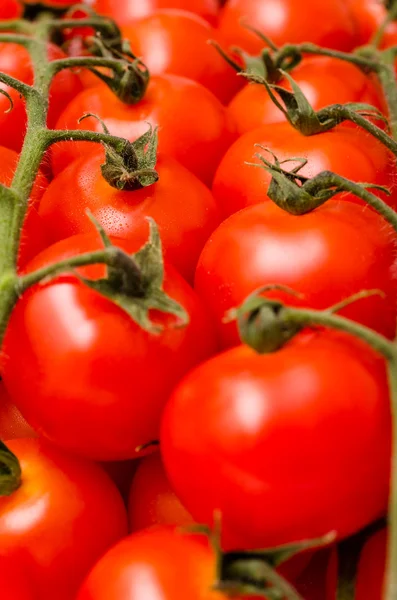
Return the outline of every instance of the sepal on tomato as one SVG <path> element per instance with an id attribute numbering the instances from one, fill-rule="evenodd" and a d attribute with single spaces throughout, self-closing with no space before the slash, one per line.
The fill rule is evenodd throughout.
<path id="1" fill-rule="evenodd" d="M 112 245 L 104 230 L 91 216 L 91 219 L 97 227 L 106 248 L 114 250 L 110 254 L 110 260 L 106 262 L 107 268 L 106 277 L 96 280 L 92 280 L 78 275 L 79 279 L 86 285 L 109 299 L 123 310 L 143 329 L 153 334 L 158 334 L 162 333 L 162 327 L 153 323 L 150 317 L 150 310 L 155 310 L 170 314 L 176 317 L 178 326 L 185 326 L 189 320 L 186 310 L 177 302 L 163 291 L 164 267 L 161 242 L 157 226 L 153 219 L 148 219 L 150 230 L 149 240 L 139 251 L 131 255 Z"/>
<path id="2" fill-rule="evenodd" d="M 10 451 L 8 447 L 4 443 L 0 441 L 0 497 L 10 495 L 17 489 L 18 489 L 21 483 L 21 468 L 18 459 L 14 453 Z"/>

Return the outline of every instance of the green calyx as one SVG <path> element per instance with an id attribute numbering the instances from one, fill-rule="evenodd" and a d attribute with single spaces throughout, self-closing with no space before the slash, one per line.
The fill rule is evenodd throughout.
<path id="1" fill-rule="evenodd" d="M 104 142 L 106 161 L 101 167 L 102 175 L 111 186 L 119 190 L 132 191 L 138 190 L 152 185 L 158 181 L 159 175 L 155 169 L 157 158 L 158 136 L 158 128 L 153 129 L 150 124 L 148 131 L 132 143 L 126 140 L 121 151 Z"/>
<path id="2" fill-rule="evenodd" d="M 143 329 L 152 334 L 160 334 L 164 328 L 150 320 L 150 311 L 155 310 L 175 316 L 177 326 L 184 326 L 188 324 L 189 317 L 185 309 L 163 291 L 164 267 L 161 242 L 157 226 L 153 220 L 149 218 L 150 233 L 148 242 L 137 252 L 131 255 L 112 245 L 102 227 L 90 217 L 95 224 L 102 238 L 107 254 L 105 261 L 107 268 L 106 276 L 102 279 L 94 280 L 79 276 L 80 280 L 87 286 L 109 299 L 123 310 Z"/>
<path id="3" fill-rule="evenodd" d="M 0 496 L 8 496 L 18 489 L 21 484 L 21 468 L 18 459 L 7 447 L 4 443 L 0 441 Z"/>

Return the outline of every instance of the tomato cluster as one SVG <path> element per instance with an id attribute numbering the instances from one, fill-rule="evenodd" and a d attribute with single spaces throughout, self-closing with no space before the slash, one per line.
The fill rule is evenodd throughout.
<path id="1" fill-rule="evenodd" d="M 265 597 L 335 600 L 340 564 L 337 545 L 387 516 L 393 446 L 389 367 L 383 347 L 392 348 L 397 323 L 396 242 L 397 202 L 393 112 L 388 95 L 393 84 L 392 49 L 384 69 L 371 69 L 368 56 L 381 57 L 397 43 L 397 24 L 378 0 L 190 0 L 88 0 L 78 5 L 68 0 L 4 0 L 0 6 L 0 321 L 0 594 L 6 600 L 253 600 Z M 359 558 L 355 600 L 381 600 L 385 577 L 387 534 L 384 526 L 367 540 Z M 16 288 L 9 307 L 2 295 L 10 280 Z M 326 316 L 317 326 L 307 327 L 319 314 Z M 333 117 L 347 105 L 350 117 Z M 260 576 L 252 566 L 262 560 Z"/>

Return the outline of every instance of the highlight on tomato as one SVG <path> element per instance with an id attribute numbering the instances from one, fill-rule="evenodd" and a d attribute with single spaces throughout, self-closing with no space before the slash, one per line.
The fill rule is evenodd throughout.
<path id="1" fill-rule="evenodd" d="M 38 439 L 20 439 L 7 442 L 8 449 L 18 458 L 21 471 L 20 479 L 14 480 L 8 496 L 0 497 L 0 553 L 17 563 L 31 580 L 32 592 L 37 591 L 37 597 L 43 600 L 71 600 L 89 570 L 105 551 L 125 535 L 127 531 L 126 511 L 117 489 L 100 467 L 89 461 L 69 455 Z M 0 460 L 4 460 L 4 448 Z M 6 464 L 11 464 L 9 455 Z"/>
<path id="2" fill-rule="evenodd" d="M 346 334 L 330 331 L 301 332 L 278 352 L 262 355 L 243 345 L 219 354 L 191 371 L 175 389 L 168 402 L 163 415 L 160 442 L 166 472 L 178 496 L 197 522 L 212 525 L 215 509 L 222 513 L 223 549 L 264 548 L 306 539 L 314 539 L 334 531 L 339 539 L 349 536 L 382 515 L 387 509 L 390 461 L 390 411 L 384 361 L 362 342 Z"/>
<path id="3" fill-rule="evenodd" d="M 128 20 L 143 18 L 149 16 L 158 10 L 167 9 L 180 9 L 188 11 L 201 16 L 213 24 L 216 24 L 219 7 L 218 0 L 140 0 L 137 2 L 134 0 L 119 0 L 115 3 L 114 0 L 94 0 L 91 3 L 94 9 L 101 14 L 110 16 L 122 23 Z"/>
<path id="4" fill-rule="evenodd" d="M 157 438 L 162 409 L 172 389 L 186 372 L 216 351 L 217 344 L 210 319 L 200 299 L 171 265 L 166 265 L 164 274 L 158 242 L 152 229 L 151 239 L 141 255 L 134 254 L 138 267 L 134 274 L 116 271 L 115 292 L 120 297 L 125 310 L 84 283 L 74 273 L 66 273 L 46 283 L 34 286 L 25 293 L 12 314 L 5 340 L 3 379 L 12 400 L 35 429 L 56 444 L 79 455 L 100 460 L 115 460 L 135 458 L 138 447 Z M 87 234 L 68 238 L 46 249 L 27 265 L 25 272 L 30 272 L 62 259 L 103 248 L 99 234 Z M 79 274 L 94 282 L 107 274 L 103 264 L 79 269 Z M 116 245 L 130 254 L 141 249 L 140 239 L 115 240 Z M 37 377 L 38 372 L 47 374 L 45 378 Z"/>

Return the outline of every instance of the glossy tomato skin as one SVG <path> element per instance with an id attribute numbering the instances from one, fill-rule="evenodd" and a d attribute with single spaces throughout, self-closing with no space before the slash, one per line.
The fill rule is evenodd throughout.
<path id="1" fill-rule="evenodd" d="M 342 0 L 332 0 L 320 3 L 316 0 L 308 0 L 303 11 L 302 6 L 294 0 L 228 0 L 220 15 L 219 26 L 219 32 L 228 44 L 241 47 L 250 52 L 258 53 L 263 48 L 264 42 L 256 35 L 244 28 L 244 22 L 254 27 L 267 36 L 278 46 L 288 43 L 294 44 L 304 42 L 311 42 L 325 47 L 343 50 L 351 50 L 356 42 L 356 32 L 353 20 L 348 8 Z"/>
<path id="2" fill-rule="evenodd" d="M 389 402 L 383 361 L 359 341 L 338 333 L 321 331 L 316 333 L 303 333 L 277 353 L 260 356 L 248 347 L 240 346 L 218 355 L 190 372 L 175 390 L 166 406 L 162 421 L 161 448 L 166 471 L 177 494 L 198 523 L 212 523 L 214 510 L 221 510 L 225 548 L 263 548 L 321 536 L 335 530 L 339 539 L 348 536 L 374 520 L 387 509 L 390 445 L 390 425 Z"/>
<path id="3" fill-rule="evenodd" d="M 57 241 L 75 234 L 92 232 L 92 224 L 86 213 L 87 208 L 103 226 L 108 234 L 127 239 L 139 239 L 143 244 L 147 238 L 149 227 L 146 217 L 152 217 L 158 225 L 166 258 L 191 282 L 199 255 L 208 238 L 221 221 L 220 213 L 211 192 L 197 177 L 173 159 L 163 156 L 158 157 L 156 168 L 160 180 L 151 186 L 135 191 L 121 191 L 110 186 L 102 175 L 101 166 L 105 161 L 104 150 L 99 147 L 91 153 L 74 162 L 55 178 L 50 185 L 40 204 L 40 214 L 53 240 Z"/>
<path id="4" fill-rule="evenodd" d="M 360 70 L 350 63 L 327 57 L 308 57 L 290 73 L 300 87 L 314 109 L 318 110 L 333 104 L 343 104 L 349 102 L 367 103 L 381 110 L 383 104 L 380 95 L 372 81 Z M 231 101 L 228 107 L 228 113 L 235 124 L 239 135 L 267 124 L 285 122 L 285 117 L 281 110 L 274 104 L 264 86 L 260 84 L 252 84 L 244 87 Z M 277 83 L 286 89 L 290 89 L 290 84 L 283 78 Z"/>
<path id="5" fill-rule="evenodd" d="M 44 600 L 51 599 L 72 600 L 83 578 L 99 557 L 125 534 L 127 527 L 125 509 L 118 491 L 100 467 L 91 462 L 79 459 L 55 449 L 41 439 L 20 439 L 10 441 L 6 444 L 18 457 L 22 470 L 22 483 L 18 490 L 0 500 L 1 515 L 0 520 L 0 552 L 17 561 L 31 578 L 33 587 L 37 589 L 39 599 Z"/>
<path id="6" fill-rule="evenodd" d="M 197 81 L 212 91 L 222 103 L 227 103 L 244 84 L 244 80 L 235 71 L 207 41 L 215 39 L 217 35 L 216 30 L 211 27 L 206 20 L 190 12 L 174 9 L 164 9 L 138 21 L 133 22 L 122 27 L 122 34 L 131 42 L 131 47 L 136 55 L 142 58 L 152 75 L 168 73 L 184 76 Z"/>
<path id="7" fill-rule="evenodd" d="M 21 438 L 37 437 L 37 435 L 21 414 L 20 412 L 12 402 L 3 383 L 0 381 L 0 440 L 6 440 Z"/>
<path id="8" fill-rule="evenodd" d="M 154 600 L 158 598 L 165 600 L 187 599 L 192 600 L 227 600 L 227 595 L 211 589 L 215 582 L 215 558 L 214 553 L 205 537 L 175 530 L 171 527 L 159 527 L 144 530 L 131 535 L 112 548 L 97 564 L 88 576 L 80 590 L 76 600 L 108 600 L 112 598 L 119 600 Z M 236 600 L 247 600 L 241 596 L 236 596 Z"/>
<path id="9" fill-rule="evenodd" d="M 94 0 L 93 7 L 99 13 L 109 16 L 122 23 L 132 19 L 137 19 L 144 18 L 162 9 L 182 9 L 199 15 L 213 24 L 216 24 L 219 7 L 217 0 L 141 0 L 137 2 L 134 0 Z"/>
<path id="10" fill-rule="evenodd" d="M 385 297 L 375 295 L 356 302 L 345 308 L 340 314 L 364 324 L 393 339 L 396 325 L 395 254 L 395 236 L 391 227 L 374 211 L 349 202 L 330 200 L 320 208 L 301 216 L 290 215 L 270 202 L 247 208 L 226 219 L 209 239 L 200 257 L 196 272 L 195 288 L 212 313 L 224 348 L 239 344 L 236 322 L 225 322 L 224 317 L 229 310 L 240 305 L 248 295 L 264 285 L 280 284 L 290 287 L 303 296 L 297 297 L 278 291 L 271 294 L 289 305 L 302 306 L 324 309 L 364 289 L 381 289 Z"/>
<path id="11" fill-rule="evenodd" d="M 303 136 L 288 123 L 284 122 L 260 127 L 241 136 L 229 149 L 224 156 L 216 172 L 212 189 L 223 215 L 228 216 L 248 206 L 260 203 L 267 199 L 267 191 L 271 178 L 270 174 L 263 169 L 246 163 L 262 164 L 255 155 L 259 153 L 270 161 L 272 156 L 262 148 L 268 148 L 281 160 L 297 157 L 308 159 L 308 163 L 299 171 L 302 175 L 310 178 L 322 171 L 329 170 L 354 181 L 361 182 L 369 181 L 383 185 L 391 185 L 395 176 L 389 154 L 380 143 L 360 129 L 340 126 L 328 132 L 313 136 Z M 384 200 L 394 207 L 397 203 L 396 195 L 386 196 Z M 296 166 L 296 162 L 284 163 L 284 168 L 291 169 Z M 349 200 L 361 202 L 350 194 Z"/>
<path id="12" fill-rule="evenodd" d="M 190 287 L 171 266 L 166 266 L 164 290 L 185 308 L 191 319 L 186 327 L 178 327 L 174 316 L 153 312 L 153 321 L 164 329 L 158 336 L 144 331 L 124 312 L 110 301 L 87 287 L 74 276 L 63 276 L 49 284 L 36 287 L 27 292 L 15 308 L 7 332 L 4 349 L 5 361 L 3 377 L 11 398 L 34 428 L 57 444 L 78 454 L 100 460 L 118 460 L 136 457 L 136 447 L 156 439 L 162 409 L 172 388 L 189 369 L 216 351 L 212 325 L 199 299 Z M 60 259 L 102 248 L 98 234 L 88 235 L 65 239 L 44 251 L 26 267 L 29 272 Z M 140 242 L 117 240 L 117 244 L 129 252 L 136 251 L 141 247 Z M 94 279 L 104 275 L 103 266 L 82 270 Z M 25 367 L 21 376 L 21 363 Z"/>
<path id="13" fill-rule="evenodd" d="M 1 144 L 17 151 L 21 149 L 26 128 L 26 117 L 25 104 L 18 92 L 1 83 L 1 88 L 9 93 L 13 101 L 14 106 L 12 111 L 7 113 L 9 106 L 9 101 L 4 95 L 0 95 L 0 118 Z M 48 123 L 50 127 L 54 126 L 66 103 L 82 90 L 82 85 L 77 75 L 66 69 L 56 75 L 50 89 L 50 103 L 48 117 Z M 33 72 L 29 52 L 20 44 L 0 43 L 0 70 L 28 84 L 33 84 Z M 50 61 L 66 57 L 65 53 L 55 45 L 48 44 L 48 57 Z"/>
<path id="14" fill-rule="evenodd" d="M 77 96 L 67 107 L 59 119 L 57 127 L 62 129 L 78 127 L 102 132 L 102 125 L 95 119 L 86 119 L 79 125 L 75 123 L 86 112 L 93 112 L 102 118 L 112 134 L 127 138 L 132 141 L 147 131 L 148 123 L 159 126 L 159 151 L 177 159 L 206 183 L 210 184 L 217 166 L 234 137 L 225 109 L 216 97 L 208 90 L 196 82 L 174 75 L 153 76 L 150 82 L 145 98 L 135 105 L 126 105 L 116 98 L 104 85 L 88 89 Z M 75 158 L 79 157 L 88 151 L 91 145 L 86 142 L 57 144 L 53 149 L 53 165 L 54 173 L 58 173 Z"/>
<path id="15" fill-rule="evenodd" d="M 128 512 L 131 531 L 137 531 L 155 525 L 172 525 L 184 527 L 194 524 L 193 518 L 183 506 L 173 490 L 164 470 L 160 455 L 156 452 L 141 459 L 130 488 L 128 504 Z"/>
<path id="16" fill-rule="evenodd" d="M 20 17 L 22 13 L 22 6 L 18 0 L 2 0 L 0 8 L 0 19 L 12 19 Z"/>

